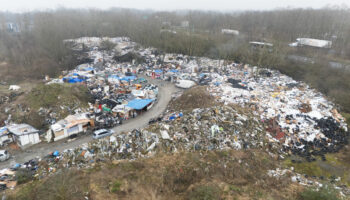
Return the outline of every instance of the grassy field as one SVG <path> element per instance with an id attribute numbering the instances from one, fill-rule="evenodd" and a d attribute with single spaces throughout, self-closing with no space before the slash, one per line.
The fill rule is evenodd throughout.
<path id="1" fill-rule="evenodd" d="M 0 104 L 1 111 L 7 109 L 10 111 L 1 114 L 1 120 L 7 119 L 10 113 L 12 117 L 12 121 L 19 123 L 28 123 L 39 129 L 45 127 L 45 119 L 50 114 L 54 116 L 58 120 L 63 118 L 70 114 L 74 113 L 74 110 L 78 108 L 88 108 L 88 103 L 91 99 L 90 94 L 86 86 L 82 85 L 66 84 L 56 84 L 46 85 L 42 83 L 29 83 L 27 84 L 20 84 L 21 88 L 19 91 L 15 92 L 8 91 L 8 86 L 0 86 L 0 94 L 3 96 L 15 95 L 9 102 Z"/>
<path id="2" fill-rule="evenodd" d="M 8 199 L 24 199 L 28 200 L 35 199 L 82 199 L 86 197 L 97 200 L 114 199 L 204 199 L 212 200 L 218 199 L 295 199 L 303 189 L 300 185 L 292 183 L 289 178 L 277 179 L 267 176 L 267 170 L 278 166 L 278 162 L 271 159 L 265 152 L 253 151 L 228 151 L 212 152 L 180 153 L 172 155 L 161 154 L 156 157 L 134 161 L 109 161 L 102 163 L 96 163 L 93 168 L 86 170 L 64 170 L 51 177 L 26 184 L 13 191 L 9 191 Z"/>

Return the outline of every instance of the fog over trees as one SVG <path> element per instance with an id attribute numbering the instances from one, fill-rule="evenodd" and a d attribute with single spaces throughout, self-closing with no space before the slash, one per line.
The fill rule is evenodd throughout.
<path id="1" fill-rule="evenodd" d="M 345 69 L 335 69 L 328 66 L 330 61 L 338 62 L 350 66 L 350 9 L 291 9 L 268 11 L 251 11 L 235 13 L 229 13 L 194 11 L 162 12 L 144 11 L 128 9 L 92 10 L 59 9 L 54 11 L 16 14 L 10 13 L 0 13 L 0 63 L 6 63 L 7 67 L 1 70 L 1 76 L 5 78 L 14 78 L 18 77 L 31 78 L 42 78 L 47 74 L 54 76 L 58 74 L 63 70 L 75 67 L 78 63 L 72 51 L 65 47 L 63 40 L 85 36 L 109 37 L 126 36 L 142 45 L 156 47 L 164 52 L 188 54 L 194 56 L 205 56 L 218 59 L 223 59 L 276 69 L 298 80 L 304 81 L 337 101 L 346 112 L 350 112 L 350 86 L 349 71 Z M 298 48 L 292 48 L 287 45 L 300 37 L 315 38 L 333 41 L 332 49 Z M 258 51 L 252 51 L 248 41 L 268 42 L 274 44 L 273 50 L 265 48 Z M 296 55 L 312 58 L 315 63 L 302 63 L 287 59 L 287 55 Z M 240 31 L 240 35 L 225 35 L 221 33 L 221 29 L 232 29 Z M 8 23 L 15 23 L 19 30 L 9 30 Z M 183 21 L 189 21 L 189 27 L 180 26 Z"/>

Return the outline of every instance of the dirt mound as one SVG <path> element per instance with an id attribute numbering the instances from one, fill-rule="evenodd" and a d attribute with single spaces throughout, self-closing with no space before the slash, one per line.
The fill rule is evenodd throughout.
<path id="1" fill-rule="evenodd" d="M 171 101 L 169 105 L 170 105 L 170 109 L 181 110 L 191 110 L 197 108 L 208 108 L 218 104 L 213 96 L 211 96 L 207 90 L 207 87 L 203 86 L 197 86 L 187 90 L 179 97 Z"/>

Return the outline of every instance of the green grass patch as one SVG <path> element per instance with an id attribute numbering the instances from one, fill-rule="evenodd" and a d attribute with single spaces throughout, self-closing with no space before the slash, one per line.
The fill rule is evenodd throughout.
<path id="1" fill-rule="evenodd" d="M 216 186 L 207 185 L 203 185 L 195 188 L 194 189 L 189 195 L 189 198 L 187 199 L 194 200 L 216 200 L 220 199 L 221 189 Z"/>
<path id="2" fill-rule="evenodd" d="M 120 191 L 121 191 L 122 182 L 120 180 L 116 180 L 110 183 L 110 190 L 112 193 L 116 193 Z"/>
<path id="3" fill-rule="evenodd" d="M 294 168 L 297 173 L 306 174 L 310 176 L 324 176 L 329 177 L 330 175 L 328 171 L 324 170 L 319 166 L 317 162 L 306 162 L 296 163 L 292 163 L 290 159 L 287 159 L 284 161 L 284 165 L 289 168 L 291 167 L 295 167 Z"/>
<path id="4" fill-rule="evenodd" d="M 325 186 L 319 189 L 311 188 L 309 188 L 305 189 L 304 191 L 299 194 L 299 200 L 339 200 L 339 198 L 337 196 L 337 191 L 333 188 L 329 186 Z"/>
<path id="5" fill-rule="evenodd" d="M 339 166 L 343 166 L 346 164 L 344 163 L 343 163 L 339 160 L 338 159 L 334 154 L 329 154 L 325 155 L 326 159 L 326 163 L 327 162 L 333 165 Z"/>
<path id="6" fill-rule="evenodd" d="M 28 95 L 26 103 L 33 109 L 46 108 L 58 107 L 63 106 L 75 106 L 78 104 L 82 106 L 87 106 L 88 101 L 91 100 L 89 92 L 86 86 L 82 85 L 74 84 L 54 84 L 46 85 L 42 84 L 37 86 L 38 87 L 32 89 L 32 90 Z"/>
<path id="7" fill-rule="evenodd" d="M 229 185 L 229 190 L 240 194 L 243 190 L 239 187 L 235 185 Z"/>

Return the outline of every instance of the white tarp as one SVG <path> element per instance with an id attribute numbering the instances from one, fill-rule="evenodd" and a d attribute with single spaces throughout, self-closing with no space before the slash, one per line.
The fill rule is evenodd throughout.
<path id="1" fill-rule="evenodd" d="M 192 87 L 196 85 L 197 84 L 193 81 L 189 80 L 179 80 L 176 84 L 177 87 L 187 89 Z"/>

